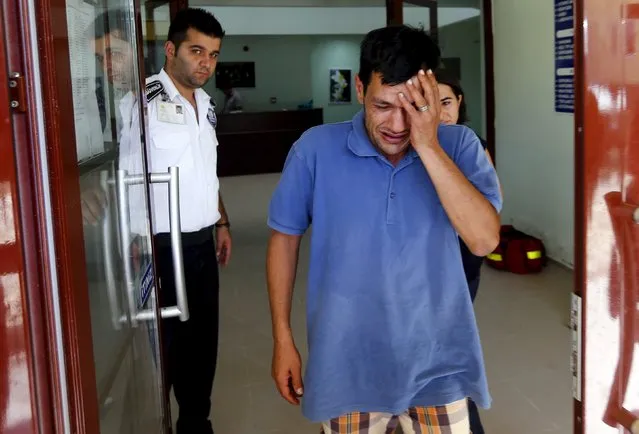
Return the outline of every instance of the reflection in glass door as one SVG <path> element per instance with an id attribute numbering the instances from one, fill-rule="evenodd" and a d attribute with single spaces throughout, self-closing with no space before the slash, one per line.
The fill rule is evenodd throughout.
<path id="1" fill-rule="evenodd" d="M 160 311 L 157 306 L 149 214 L 148 182 L 167 183 L 170 192 L 171 226 L 175 235 L 180 233 L 178 178 L 177 167 L 166 173 L 147 176 L 143 137 L 131 137 L 130 131 L 144 131 L 144 104 L 140 87 L 141 75 L 138 60 L 138 45 L 142 39 L 137 33 L 132 2 L 117 0 L 65 0 L 70 56 L 75 133 L 80 179 L 85 257 L 88 281 L 91 320 L 101 434 L 160 433 L 168 419 L 165 413 L 163 379 L 161 367 L 159 325 Z M 185 321 L 188 317 L 187 299 L 178 292 L 178 306 L 162 309 L 162 316 L 178 316 Z M 179 235 L 175 243 L 174 265 L 176 270 L 181 270 L 181 245 Z M 183 273 L 176 272 L 176 288 L 183 287 Z"/>

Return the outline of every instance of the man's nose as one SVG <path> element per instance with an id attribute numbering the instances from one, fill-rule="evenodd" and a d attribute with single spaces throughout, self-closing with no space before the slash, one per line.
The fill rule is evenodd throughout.
<path id="1" fill-rule="evenodd" d="M 390 126 L 391 130 L 395 133 L 400 133 L 406 131 L 408 127 L 407 115 L 403 109 L 404 108 L 399 108 L 394 110 L 391 118 Z"/>
<path id="2" fill-rule="evenodd" d="M 200 60 L 200 67 L 207 70 L 209 72 L 212 67 L 212 59 L 208 58 L 207 58 Z"/>

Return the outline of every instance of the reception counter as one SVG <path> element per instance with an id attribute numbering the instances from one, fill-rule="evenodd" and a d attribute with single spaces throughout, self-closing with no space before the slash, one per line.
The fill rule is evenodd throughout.
<path id="1" fill-rule="evenodd" d="M 303 132 L 312 127 L 323 123 L 323 111 L 320 107 L 316 109 L 272 111 L 262 112 L 248 112 L 218 115 L 218 119 L 216 132 L 219 143 L 218 152 L 218 177 L 254 174 L 275 173 L 281 171 L 289 151 L 294 142 L 300 137 Z"/>

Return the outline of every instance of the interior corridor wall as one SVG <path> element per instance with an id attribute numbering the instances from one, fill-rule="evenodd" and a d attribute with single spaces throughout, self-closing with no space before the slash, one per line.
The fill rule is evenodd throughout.
<path id="1" fill-rule="evenodd" d="M 554 3 L 536 0 L 493 0 L 496 116 L 495 120 L 497 167 L 503 186 L 505 196 L 503 221 L 542 238 L 551 257 L 569 266 L 573 265 L 574 148 L 573 115 L 556 113 L 554 107 Z"/>

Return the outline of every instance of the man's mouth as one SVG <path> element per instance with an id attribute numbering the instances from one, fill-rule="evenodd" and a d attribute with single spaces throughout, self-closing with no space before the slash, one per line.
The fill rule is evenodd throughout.
<path id="1" fill-rule="evenodd" d="M 404 133 L 396 134 L 386 132 L 382 132 L 381 134 L 386 142 L 392 144 L 401 144 L 405 142 L 408 138 L 408 133 Z"/>

